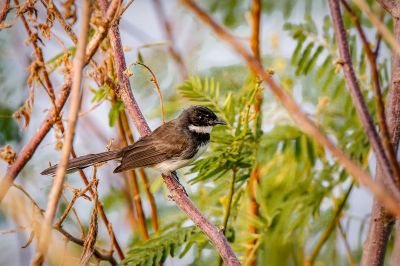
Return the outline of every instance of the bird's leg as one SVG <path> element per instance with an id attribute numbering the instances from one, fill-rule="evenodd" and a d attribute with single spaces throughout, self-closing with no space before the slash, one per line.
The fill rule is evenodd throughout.
<path id="1" fill-rule="evenodd" d="M 184 187 L 180 182 L 178 177 L 175 171 L 174 171 L 168 174 L 163 174 L 164 181 L 166 181 L 165 177 L 169 177 L 168 176 L 172 177 L 175 181 L 173 185 L 172 192 L 174 192 L 176 190 L 182 190 L 185 194 L 187 197 L 188 195 L 185 188 Z"/>

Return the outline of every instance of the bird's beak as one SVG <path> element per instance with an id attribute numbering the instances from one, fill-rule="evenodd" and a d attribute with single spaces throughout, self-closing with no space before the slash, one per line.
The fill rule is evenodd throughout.
<path id="1" fill-rule="evenodd" d="M 227 123 L 223 120 L 219 118 L 218 119 L 213 121 L 212 123 L 213 127 L 215 125 L 226 125 Z"/>

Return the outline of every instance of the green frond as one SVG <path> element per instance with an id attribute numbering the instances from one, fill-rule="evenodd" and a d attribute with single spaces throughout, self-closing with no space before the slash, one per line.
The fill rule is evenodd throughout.
<path id="1" fill-rule="evenodd" d="M 130 265 L 151 265 L 158 266 L 166 260 L 168 256 L 174 257 L 180 249 L 184 243 L 188 241 L 191 236 L 197 232 L 196 227 L 192 226 L 190 227 L 182 228 L 171 231 L 162 236 L 151 239 L 143 243 L 137 244 L 130 249 L 126 257 L 120 264 L 123 265 L 127 264 Z"/>

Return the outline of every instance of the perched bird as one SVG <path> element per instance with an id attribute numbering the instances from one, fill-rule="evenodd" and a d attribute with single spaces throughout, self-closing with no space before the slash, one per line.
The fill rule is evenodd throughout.
<path id="1" fill-rule="evenodd" d="M 92 165 L 116 159 L 121 159 L 120 164 L 113 172 L 116 173 L 135 168 L 146 167 L 153 167 L 159 170 L 163 174 L 167 175 L 176 170 L 191 163 L 199 157 L 206 149 L 210 140 L 210 133 L 212 128 L 217 125 L 226 125 L 226 122 L 218 118 L 213 111 L 206 107 L 202 106 L 192 106 L 180 113 L 179 117 L 166 123 L 159 127 L 150 134 L 140 139 L 134 144 L 121 149 L 104 152 L 96 154 L 89 154 L 73 159 L 68 162 L 67 171 L 71 171 L 85 168 Z M 58 165 L 54 165 L 41 172 L 42 175 L 54 175 Z"/>

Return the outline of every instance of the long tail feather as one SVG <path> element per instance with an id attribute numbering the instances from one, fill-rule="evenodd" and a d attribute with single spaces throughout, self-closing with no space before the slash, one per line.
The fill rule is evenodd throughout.
<path id="1" fill-rule="evenodd" d="M 119 158 L 122 156 L 122 150 L 112 150 L 114 151 L 110 151 L 96 154 L 90 154 L 86 155 L 73 159 L 68 162 L 67 171 L 71 171 L 79 169 L 82 169 L 95 164 L 100 163 Z M 54 175 L 58 165 L 54 165 L 50 167 L 41 172 L 42 175 Z"/>

